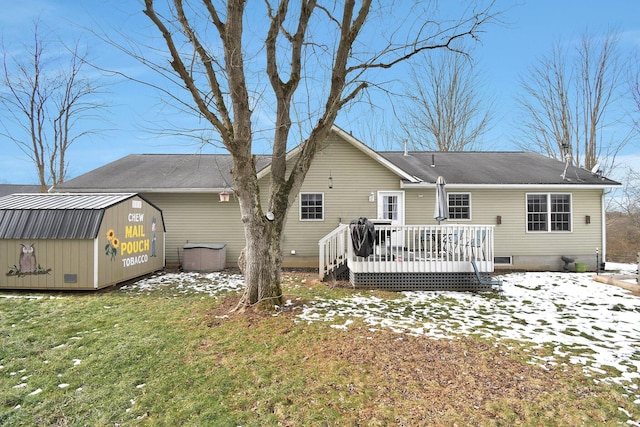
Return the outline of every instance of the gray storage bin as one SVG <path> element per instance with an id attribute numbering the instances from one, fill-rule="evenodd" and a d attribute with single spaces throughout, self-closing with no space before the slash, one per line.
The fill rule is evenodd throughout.
<path id="1" fill-rule="evenodd" d="M 183 271 L 194 272 L 207 272 L 220 271 L 225 268 L 226 258 L 226 244 L 212 243 L 188 243 L 183 246 L 184 257 L 183 255 Z"/>

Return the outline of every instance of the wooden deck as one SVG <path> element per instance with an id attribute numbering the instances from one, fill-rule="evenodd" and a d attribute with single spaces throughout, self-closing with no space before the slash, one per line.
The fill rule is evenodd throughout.
<path id="1" fill-rule="evenodd" d="M 396 226 L 384 225 L 375 227 L 376 243 L 373 253 L 367 257 L 355 256 L 348 224 L 342 224 L 320 241 L 319 273 L 322 279 L 341 273 L 347 275 L 353 286 L 363 288 L 380 288 L 396 290 L 480 290 L 492 287 L 479 283 L 471 261 L 475 260 L 479 273 L 486 276 L 494 271 L 493 256 L 493 226 L 485 225 L 414 225 Z"/>

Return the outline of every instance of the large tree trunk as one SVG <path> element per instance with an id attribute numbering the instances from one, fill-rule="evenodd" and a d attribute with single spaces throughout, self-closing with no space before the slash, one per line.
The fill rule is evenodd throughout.
<path id="1" fill-rule="evenodd" d="M 269 210 L 274 213 L 274 218 L 268 218 L 261 205 L 260 190 L 255 170 L 255 163 L 253 157 L 246 151 L 237 150 L 235 153 L 233 174 L 235 190 L 239 200 L 241 217 L 243 223 L 246 244 L 239 259 L 239 264 L 245 279 L 246 289 L 238 307 L 257 306 L 271 307 L 282 304 L 282 294 L 280 282 L 280 273 L 283 259 L 281 247 L 281 239 L 287 213 L 286 200 L 282 206 L 276 204 Z M 244 132 L 236 131 L 236 135 L 245 135 L 245 138 L 251 138 L 251 134 L 244 128 Z M 247 142 L 237 145 L 243 147 L 251 147 Z"/>
<path id="2" fill-rule="evenodd" d="M 273 224 L 265 219 L 245 224 L 246 246 L 243 251 L 241 265 L 245 279 L 246 285 L 245 293 L 241 301 L 241 305 L 246 306 L 271 307 L 282 304 L 282 293 L 280 281 L 280 276 L 282 261 L 282 254 L 279 233 L 275 232 Z"/>

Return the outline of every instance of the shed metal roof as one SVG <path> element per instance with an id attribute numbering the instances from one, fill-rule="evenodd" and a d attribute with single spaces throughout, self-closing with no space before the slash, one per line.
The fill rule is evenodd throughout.
<path id="1" fill-rule="evenodd" d="M 116 204 L 135 196 L 135 193 L 111 194 L 34 193 L 36 194 L 14 194 L 0 198 L 0 239 L 93 239 L 97 236 L 105 209 Z"/>

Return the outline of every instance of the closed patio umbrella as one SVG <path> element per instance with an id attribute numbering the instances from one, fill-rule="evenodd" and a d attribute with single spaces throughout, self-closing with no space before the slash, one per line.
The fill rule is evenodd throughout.
<path id="1" fill-rule="evenodd" d="M 439 176 L 436 181 L 436 200 L 434 212 L 434 217 L 439 223 L 443 220 L 448 219 L 448 208 L 447 197 L 445 189 L 445 185 L 446 183 L 443 177 Z"/>

